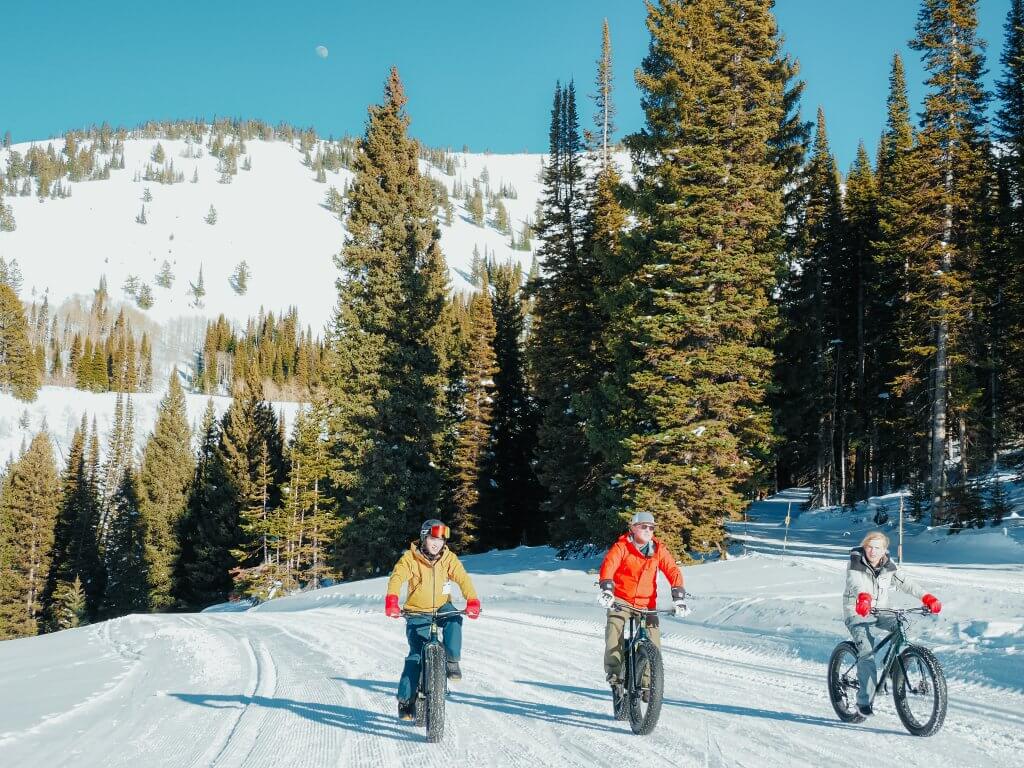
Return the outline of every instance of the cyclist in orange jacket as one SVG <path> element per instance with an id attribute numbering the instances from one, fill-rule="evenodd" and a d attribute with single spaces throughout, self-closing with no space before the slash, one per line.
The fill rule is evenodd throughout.
<path id="1" fill-rule="evenodd" d="M 686 596 L 682 572 L 668 548 L 654 537 L 655 519 L 651 512 L 641 511 L 633 514 L 627 533 L 623 534 L 607 553 L 600 569 L 599 584 L 601 589 L 600 604 L 607 609 L 606 642 L 604 665 L 608 681 L 615 693 L 621 694 L 624 626 L 629 616 L 629 610 L 615 606 L 619 603 L 645 610 L 653 610 L 656 606 L 657 593 L 656 578 L 659 570 L 666 575 L 672 589 L 672 599 L 677 615 L 684 616 L 689 612 L 684 602 Z M 656 645 L 660 648 L 660 631 L 657 614 L 652 614 L 645 617 L 648 634 Z"/>

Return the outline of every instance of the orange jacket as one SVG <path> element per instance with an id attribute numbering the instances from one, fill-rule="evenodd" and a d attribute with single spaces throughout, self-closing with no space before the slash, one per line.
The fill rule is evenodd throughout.
<path id="1" fill-rule="evenodd" d="M 684 586 L 682 570 L 677 566 L 668 548 L 655 538 L 655 551 L 651 557 L 645 557 L 630 539 L 629 534 L 623 534 L 607 553 L 601 567 L 599 577 L 600 581 L 614 581 L 614 597 L 637 608 L 655 609 L 657 596 L 656 579 L 659 568 L 663 572 L 673 588 Z"/>

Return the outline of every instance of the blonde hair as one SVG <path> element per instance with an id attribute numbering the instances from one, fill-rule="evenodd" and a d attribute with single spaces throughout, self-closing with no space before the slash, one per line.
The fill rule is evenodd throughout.
<path id="1" fill-rule="evenodd" d="M 884 544 L 884 548 L 887 550 L 889 546 L 889 539 L 887 535 L 881 531 L 871 531 L 865 535 L 860 545 L 861 547 L 865 547 L 871 540 L 881 540 Z"/>

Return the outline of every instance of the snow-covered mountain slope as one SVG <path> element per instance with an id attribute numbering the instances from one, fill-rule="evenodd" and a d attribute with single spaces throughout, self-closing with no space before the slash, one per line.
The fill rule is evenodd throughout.
<path id="1" fill-rule="evenodd" d="M 330 185 L 341 191 L 353 174 L 346 170 L 327 172 L 327 183 L 318 183 L 296 144 L 252 139 L 245 144 L 253 170 L 239 170 L 230 184 L 219 184 L 218 160 L 205 151 L 203 157 L 190 157 L 185 141 L 160 140 L 168 160 L 184 175 L 185 182 L 168 185 L 133 179 L 146 168 L 158 140 L 128 139 L 125 143 L 125 169 L 112 171 L 110 179 L 71 184 L 71 197 L 41 201 L 36 196 L 3 198 L 13 211 L 18 229 L 0 234 L 0 255 L 8 262 L 16 258 L 24 275 L 23 299 L 41 298 L 48 290 L 51 307 L 74 294 L 87 294 L 105 273 L 115 299 L 129 274 L 152 286 L 155 302 L 147 314 L 157 322 L 197 314 L 214 318 L 221 313 L 242 323 L 262 306 L 270 312 L 297 305 L 301 321 L 319 332 L 327 321 L 336 301 L 334 256 L 342 246 L 345 231 L 337 217 L 323 205 Z M 513 186 L 517 197 L 503 200 L 518 238 L 524 221 L 533 219 L 540 190 L 539 173 L 542 155 L 454 154 L 455 173 L 451 176 L 423 161 L 420 167 L 452 191 L 456 183 L 467 186 L 487 173 L 490 187 L 496 194 L 502 184 Z M 442 246 L 455 290 L 467 290 L 474 245 L 501 260 L 515 259 L 528 270 L 533 253 L 510 248 L 510 239 L 489 224 L 483 228 L 472 223 L 462 201 L 452 198 L 455 209 L 450 227 L 441 215 Z M 253 272 L 247 295 L 239 296 L 229 287 L 228 278 L 243 258 Z M 196 282 L 201 266 L 207 293 L 203 308 L 192 308 L 188 282 Z M 157 286 L 153 280 L 166 258 L 176 278 L 170 290 Z M 204 220 L 212 204 L 217 212 L 215 225 Z M 6 168 L 10 150 L 0 150 L 0 168 Z M 12 148 L 24 155 L 31 144 L 16 144 Z M 145 205 L 146 225 L 134 221 Z M 63 139 L 51 141 L 56 152 L 63 150 Z M 144 189 L 149 188 L 153 201 L 143 202 Z M 36 142 L 44 149 L 50 141 Z"/>
<path id="2" fill-rule="evenodd" d="M 548 548 L 520 549 L 464 558 L 484 602 L 482 619 L 466 623 L 462 682 L 452 685 L 443 744 L 425 744 L 422 731 L 396 721 L 394 691 L 405 650 L 403 624 L 382 615 L 383 578 L 356 582 L 270 602 L 250 611 L 131 617 L 44 637 L 0 643 L 0 763 L 31 766 L 338 766 L 614 766 L 653 763 L 683 766 L 860 766 L 878 758 L 899 766 L 955 765 L 966 768 L 1018 765 L 1024 742 L 1024 631 L 1024 572 L 1020 559 L 912 566 L 913 574 L 942 598 L 945 608 L 940 616 L 917 622 L 912 634 L 936 650 L 949 679 L 949 710 L 943 730 L 927 740 L 905 734 L 888 699 L 882 699 L 875 717 L 857 726 L 837 721 L 825 691 L 825 662 L 833 645 L 847 636 L 839 618 L 844 562 L 814 551 L 815 539 L 808 533 L 803 555 L 760 553 L 685 569 L 693 616 L 662 621 L 667 699 L 655 733 L 638 738 L 612 717 L 602 669 L 603 615 L 595 600 L 595 559 L 560 563 Z M 776 502 L 753 508 L 766 547 L 781 534 Z M 928 550 L 927 536 L 914 544 L 922 554 Z M 934 547 L 934 562 L 949 550 Z"/>
<path id="3" fill-rule="evenodd" d="M 75 430 L 80 424 L 84 413 L 90 427 L 95 417 L 101 444 L 101 451 L 105 452 L 106 440 L 113 425 L 117 393 L 95 393 L 64 387 L 47 386 L 40 389 L 37 399 L 31 403 L 23 403 L 8 393 L 0 393 L 0 463 L 12 456 L 17 457 L 22 447 L 29 444 L 33 436 L 45 427 L 54 444 L 56 457 L 62 468 Z M 160 402 L 167 390 L 165 385 L 160 392 L 152 393 L 136 393 L 131 395 L 135 418 L 135 442 L 137 450 L 141 451 L 155 423 Z M 209 396 L 198 394 L 186 394 L 187 417 L 197 440 Z M 273 402 L 275 412 L 283 413 L 289 432 L 300 404 L 292 402 Z M 217 418 L 221 417 L 231 403 L 231 397 L 213 396 L 213 400 Z"/>

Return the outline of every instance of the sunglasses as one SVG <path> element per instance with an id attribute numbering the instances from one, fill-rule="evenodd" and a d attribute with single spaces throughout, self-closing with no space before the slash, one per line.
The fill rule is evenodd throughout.
<path id="1" fill-rule="evenodd" d="M 438 525 L 434 525 L 429 528 L 427 535 L 437 538 L 448 540 L 450 537 L 450 530 L 448 526 L 443 524 Z"/>
<path id="2" fill-rule="evenodd" d="M 647 523 L 638 523 L 633 526 L 634 528 L 638 528 L 643 530 L 647 530 L 654 531 L 656 525 Z"/>

